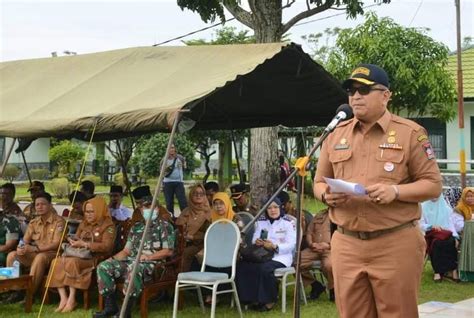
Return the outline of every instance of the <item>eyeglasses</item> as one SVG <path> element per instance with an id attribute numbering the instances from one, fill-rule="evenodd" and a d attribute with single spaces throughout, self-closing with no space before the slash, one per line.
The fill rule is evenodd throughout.
<path id="1" fill-rule="evenodd" d="M 363 86 L 355 87 L 351 87 L 346 89 L 346 91 L 349 96 L 353 96 L 356 92 L 359 92 L 360 95 L 367 95 L 372 91 L 385 91 L 387 90 L 383 88 L 379 88 L 371 86 L 365 85 L 361 85 Z"/>

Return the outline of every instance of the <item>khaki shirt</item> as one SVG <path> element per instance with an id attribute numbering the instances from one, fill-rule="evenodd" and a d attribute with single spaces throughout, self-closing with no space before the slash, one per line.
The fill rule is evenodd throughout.
<path id="1" fill-rule="evenodd" d="M 44 223 L 43 219 L 39 216 L 33 219 L 29 224 L 25 233 L 24 238 L 25 243 L 36 245 L 40 245 L 56 243 L 60 243 L 65 224 L 65 220 L 61 217 L 56 214 L 51 214 Z"/>
<path id="2" fill-rule="evenodd" d="M 387 111 L 365 135 L 361 131 L 359 121 L 355 118 L 339 124 L 333 133 L 327 138 L 322 147 L 315 178 L 315 182 L 324 182 L 323 177 L 335 178 L 358 183 L 367 186 L 379 183 L 395 185 L 411 183 L 420 180 L 425 180 L 435 183 L 441 183 L 441 176 L 425 129 L 412 121 L 399 117 Z M 356 231 L 373 231 L 391 228 L 411 221 L 420 219 L 421 213 L 418 203 L 403 202 L 396 200 L 389 204 L 377 204 L 371 201 L 368 196 L 352 197 L 342 206 L 330 209 L 330 217 L 332 222 L 349 230 Z"/>
<path id="3" fill-rule="evenodd" d="M 178 225 L 182 225 L 184 228 L 185 235 L 192 235 L 194 243 L 198 245 L 202 243 L 207 229 L 211 222 L 211 213 L 201 213 L 197 214 L 192 212 L 189 207 L 184 209 L 177 219 L 175 223 Z"/>
<path id="4" fill-rule="evenodd" d="M 90 246 L 90 250 L 95 254 L 102 254 L 107 256 L 112 254 L 114 244 L 115 236 L 115 226 L 111 218 L 107 217 L 98 222 L 92 224 L 82 221 L 79 226 L 75 235 L 79 239 L 89 242 Z"/>
<path id="5" fill-rule="evenodd" d="M 309 246 L 313 243 L 326 243 L 330 244 L 331 239 L 330 220 L 329 215 L 327 209 L 325 212 L 319 213 L 314 216 L 312 220 L 308 226 L 306 233 L 306 240 Z"/>

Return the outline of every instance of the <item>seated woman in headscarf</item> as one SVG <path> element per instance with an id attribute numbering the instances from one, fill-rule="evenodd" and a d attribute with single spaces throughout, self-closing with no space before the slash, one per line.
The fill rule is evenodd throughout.
<path id="1" fill-rule="evenodd" d="M 226 219 L 234 222 L 238 226 L 240 230 L 244 228 L 244 224 L 242 220 L 233 210 L 233 206 L 231 202 L 230 198 L 228 194 L 224 192 L 218 192 L 213 195 L 212 204 L 211 217 L 211 221 L 214 222 L 221 219 Z M 195 261 L 191 267 L 195 270 L 200 271 L 202 262 L 204 250 L 201 250 L 196 256 Z M 227 273 L 229 276 L 231 273 L 231 267 L 223 268 L 218 268 L 206 266 L 205 271 L 208 272 L 216 272 Z M 212 297 L 208 289 L 203 289 L 203 293 L 206 295 L 205 304 L 210 305 L 212 302 Z M 217 290 L 226 289 L 226 285 L 221 285 Z"/>
<path id="2" fill-rule="evenodd" d="M 437 282 L 441 281 L 443 277 L 449 277 L 458 281 L 457 266 L 457 257 L 456 240 L 460 239 L 451 219 L 453 213 L 452 209 L 441 194 L 438 198 L 422 202 L 422 216 L 420 220 L 420 227 L 425 233 L 425 238 L 427 241 L 427 253 L 429 254 L 432 266 L 435 274 L 433 279 Z M 448 272 L 453 274 L 450 276 L 446 275 Z"/>
<path id="3" fill-rule="evenodd" d="M 236 283 L 238 291 L 239 297 L 242 303 L 253 303 L 257 311 L 268 311 L 272 309 L 277 301 L 278 291 L 278 282 L 274 274 L 275 269 L 292 266 L 293 258 L 296 245 L 296 233 L 295 228 L 290 219 L 285 216 L 284 210 L 281 206 L 281 201 L 276 197 L 268 207 L 264 216 L 260 217 L 256 223 L 256 229 L 252 241 L 256 246 L 262 246 L 266 249 L 274 251 L 273 258 L 269 261 L 261 263 L 253 263 L 245 261 L 239 261 L 237 268 Z"/>
<path id="4" fill-rule="evenodd" d="M 464 221 L 468 221 L 473 219 L 474 203 L 474 187 L 467 187 L 463 189 L 460 200 L 458 202 L 454 210 L 455 213 L 454 222 L 458 232 L 462 232 L 464 225 Z"/>
<path id="5" fill-rule="evenodd" d="M 212 203 L 211 218 L 211 222 L 214 222 L 220 219 L 224 218 L 234 222 L 239 228 L 243 230 L 244 224 L 240 216 L 236 214 L 233 210 L 233 206 L 231 202 L 230 198 L 228 194 L 224 192 L 218 192 L 213 195 Z"/>
<path id="6" fill-rule="evenodd" d="M 51 264 L 56 264 L 51 266 L 49 274 L 51 279 L 49 287 L 53 288 L 57 288 L 60 296 L 60 303 L 55 312 L 72 312 L 76 306 L 76 301 L 75 297 L 77 289 L 87 290 L 91 282 L 91 275 L 98 263 L 110 256 L 112 252 L 115 236 L 115 227 L 109 214 L 107 206 L 100 201 L 96 200 L 89 200 L 84 203 L 84 218 L 79 225 L 74 236 L 67 239 L 71 247 L 86 248 L 92 252 L 92 259 L 86 259 L 75 257 L 66 257 L 62 256 L 55 259 Z M 69 286 L 69 295 L 66 291 Z"/>
<path id="7" fill-rule="evenodd" d="M 175 224 L 183 226 L 184 236 L 186 240 L 186 245 L 183 254 L 183 272 L 189 271 L 193 260 L 196 255 L 204 246 L 204 238 L 206 230 L 210 224 L 211 216 L 211 210 L 207 199 L 205 190 L 203 185 L 198 184 L 190 188 L 188 203 L 188 206 L 184 209 L 176 220 Z"/>

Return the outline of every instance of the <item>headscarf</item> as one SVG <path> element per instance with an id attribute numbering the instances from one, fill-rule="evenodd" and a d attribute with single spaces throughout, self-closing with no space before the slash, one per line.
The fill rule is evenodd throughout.
<path id="1" fill-rule="evenodd" d="M 461 198 L 458 203 L 456 207 L 455 211 L 460 214 L 464 217 L 464 220 L 471 220 L 472 218 L 472 214 L 474 207 L 467 204 L 466 199 L 466 197 L 469 192 L 474 193 L 474 187 L 467 187 L 463 189 L 461 196 Z"/>
<path id="2" fill-rule="evenodd" d="M 275 202 L 279 207 L 280 211 L 280 215 L 275 219 L 270 218 L 270 216 L 268 215 L 268 211 L 266 208 L 265 213 L 267 220 L 269 220 L 272 225 L 273 223 L 273 222 L 279 219 L 285 215 L 286 213 L 282 204 L 282 203 L 278 197 L 274 198 L 276 199 L 273 199 L 272 203 Z"/>
<path id="3" fill-rule="evenodd" d="M 462 192 L 462 188 L 458 187 L 451 187 L 447 189 L 445 193 L 445 198 L 446 200 L 452 208 L 455 208 L 457 204 L 460 199 Z"/>
<path id="4" fill-rule="evenodd" d="M 451 213 L 452 209 L 448 204 L 444 198 L 442 193 L 435 201 L 429 200 L 425 201 L 421 203 L 422 213 L 428 224 L 434 227 L 440 227 L 444 229 L 449 229 L 450 211 Z"/>
<path id="5" fill-rule="evenodd" d="M 86 210 L 86 205 L 88 204 L 92 204 L 96 217 L 96 223 L 100 223 L 103 219 L 110 218 L 111 218 L 108 207 L 105 200 L 101 197 L 96 196 L 84 202 L 83 209 L 84 213 Z M 85 217 L 82 222 L 88 223 L 88 222 Z"/>
<path id="6" fill-rule="evenodd" d="M 190 191 L 188 197 L 188 207 L 191 214 L 205 214 L 210 213 L 211 209 L 209 205 L 209 203 L 205 195 L 206 193 L 204 186 L 201 184 L 196 184 L 190 188 Z M 195 190 L 200 189 L 203 191 L 204 195 L 204 199 L 202 203 L 198 204 L 193 201 L 194 197 L 193 194 L 197 191 Z"/>
<path id="7" fill-rule="evenodd" d="M 212 209 L 211 216 L 212 222 L 225 218 L 231 221 L 234 219 L 235 214 L 233 210 L 229 195 L 227 193 L 223 192 L 218 192 L 214 194 L 212 201 L 214 203 L 215 200 L 220 200 L 224 202 L 225 208 L 226 211 L 224 215 L 221 215 L 217 213 L 214 209 L 215 208 Z"/>

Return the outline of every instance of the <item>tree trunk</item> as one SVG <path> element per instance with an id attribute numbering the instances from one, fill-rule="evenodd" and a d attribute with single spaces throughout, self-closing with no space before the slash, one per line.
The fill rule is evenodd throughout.
<path id="1" fill-rule="evenodd" d="M 251 129 L 251 133 L 250 184 L 250 192 L 251 202 L 256 205 L 261 206 L 262 200 L 268 197 L 279 186 L 278 152 L 278 127 L 268 127 Z M 281 0 L 253 0 L 251 4 L 255 28 L 254 30 L 257 43 L 266 43 L 279 42 L 281 38 L 281 23 L 282 19 Z"/>
<path id="2" fill-rule="evenodd" d="M 252 155 L 250 164 L 251 170 L 250 182 L 251 188 L 250 197 L 251 195 L 251 202 L 259 206 L 262 204 L 262 200 L 268 197 L 277 187 L 279 183 L 279 169 L 277 154 L 278 138 L 277 127 L 269 127 L 267 128 L 256 128 L 251 130 L 251 137 L 252 141 L 251 146 L 251 153 Z"/>

